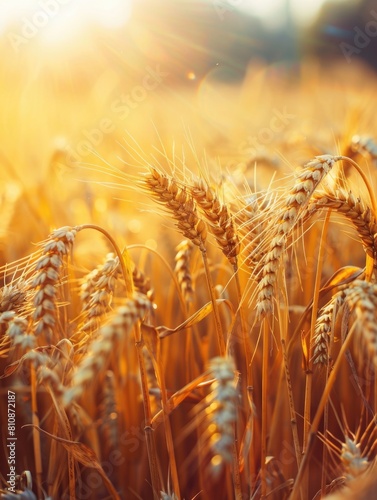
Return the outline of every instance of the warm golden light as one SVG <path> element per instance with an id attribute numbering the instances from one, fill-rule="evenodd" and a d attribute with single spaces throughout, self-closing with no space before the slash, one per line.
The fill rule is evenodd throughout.
<path id="1" fill-rule="evenodd" d="M 67 40 L 77 39 L 82 36 L 83 32 L 89 28 L 112 30 L 121 27 L 127 23 L 131 16 L 132 8 L 132 0 L 123 1 L 119 0 L 97 0 L 93 1 L 85 0 L 41 0 L 37 1 L 31 0 L 19 0 L 11 3 L 1 4 L 1 10 L 0 33 L 5 34 L 16 53 L 22 47 L 34 39 L 49 44 L 66 43 Z"/>
<path id="2" fill-rule="evenodd" d="M 377 488 L 377 155 L 376 70 L 377 12 L 367 0 L 249 0 L 0 0 L 0 423 L 0 498 L 103 499 L 297 499 L 366 497 Z"/>

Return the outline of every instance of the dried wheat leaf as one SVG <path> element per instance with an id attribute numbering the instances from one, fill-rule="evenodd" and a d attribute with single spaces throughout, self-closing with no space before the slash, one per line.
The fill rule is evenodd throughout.
<path id="1" fill-rule="evenodd" d="M 211 313 L 213 309 L 213 306 L 211 302 L 209 302 L 206 304 L 190 317 L 178 326 L 172 329 L 164 326 L 160 326 L 156 328 L 158 335 L 160 339 L 164 338 L 172 334 L 191 327 L 195 325 L 201 321 Z M 225 299 L 217 299 L 216 302 L 220 303 L 225 302 Z"/>
<path id="2" fill-rule="evenodd" d="M 71 441 L 55 436 L 35 425 L 31 424 L 27 424 L 22 427 L 32 427 L 49 436 L 50 438 L 60 442 L 67 451 L 72 454 L 76 461 L 87 467 L 96 469 L 101 476 L 109 491 L 115 499 L 121 499 L 112 485 L 96 456 L 93 450 L 81 442 Z"/>
<path id="3" fill-rule="evenodd" d="M 207 377 L 208 373 L 204 373 L 175 393 L 170 397 L 167 403 L 167 408 L 158 412 L 153 418 L 151 423 L 154 430 L 163 422 L 165 417 L 175 410 L 181 402 L 190 397 L 192 391 L 196 389 L 202 385 Z"/>
<path id="4" fill-rule="evenodd" d="M 22 358 L 18 360 L 5 367 L 4 372 L 0 377 L 0 379 L 2 379 L 10 376 L 17 371 L 22 362 Z"/>
<path id="5" fill-rule="evenodd" d="M 141 327 L 142 336 L 144 343 L 148 350 L 150 355 L 151 355 L 153 360 L 157 360 L 159 355 L 159 348 L 160 338 L 156 328 L 150 325 L 142 324 Z"/>

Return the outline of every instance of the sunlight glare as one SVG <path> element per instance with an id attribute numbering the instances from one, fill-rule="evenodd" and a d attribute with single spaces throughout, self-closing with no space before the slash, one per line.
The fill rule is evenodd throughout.
<path id="1" fill-rule="evenodd" d="M 132 5 L 132 0 L 125 1 L 123 0 L 82 0 L 83 8 L 90 17 L 92 17 L 93 21 L 101 25 L 106 28 L 114 29 L 123 26 L 129 19 L 131 15 Z"/>
<path id="2" fill-rule="evenodd" d="M 94 27 L 106 29 L 116 29 L 126 24 L 131 16 L 133 0 L 38 0 L 14 0 L 10 2 L 0 1 L 1 12 L 0 21 L 0 32 L 4 32 L 11 24 L 21 34 L 27 30 L 38 29 L 39 32 L 43 32 L 43 39 L 47 42 L 54 42 L 63 40 L 79 34 L 81 30 L 90 27 Z"/>

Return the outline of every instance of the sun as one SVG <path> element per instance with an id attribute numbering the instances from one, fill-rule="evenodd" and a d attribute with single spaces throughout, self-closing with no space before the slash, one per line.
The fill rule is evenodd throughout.
<path id="1" fill-rule="evenodd" d="M 131 17 L 133 0 L 37 0 L 14 0 L 10 2 L 0 2 L 1 13 L 0 22 L 0 35 L 5 35 L 16 52 L 31 41 L 38 42 L 38 45 L 57 46 L 62 45 L 66 47 L 72 43 L 76 46 L 89 30 L 114 30 L 127 24 Z"/>

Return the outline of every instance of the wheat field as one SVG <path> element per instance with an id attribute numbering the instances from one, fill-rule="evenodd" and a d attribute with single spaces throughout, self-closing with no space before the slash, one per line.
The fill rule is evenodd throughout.
<path id="1" fill-rule="evenodd" d="M 9 119 L 0 123 L 1 161 L 0 214 L 0 376 L 2 436 L 7 434 L 7 393 L 15 394 L 16 469 L 14 491 L 7 483 L 9 451 L 3 438 L 0 459 L 2 499 L 258 499 L 374 498 L 377 488 L 376 474 L 377 252 L 377 143 L 374 98 L 377 77 L 363 65 L 332 62 L 325 71 L 321 63 L 312 59 L 291 70 L 252 63 L 241 81 L 224 83 L 208 78 L 202 86 L 162 83 L 124 120 L 109 111 L 125 81 L 119 82 L 110 67 L 94 83 L 83 73 L 80 86 L 56 99 L 48 78 L 57 81 L 57 66 L 27 87 L 19 84 L 4 86 L 0 105 Z M 89 107 L 80 103 L 90 88 Z M 18 114 L 11 109 L 13 102 L 19 102 Z"/>

